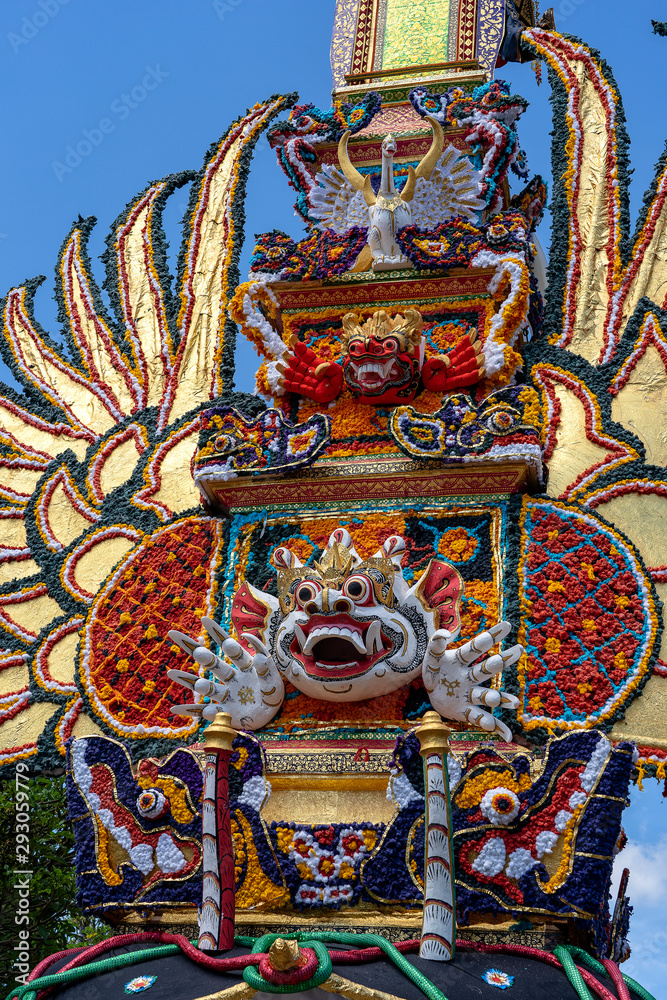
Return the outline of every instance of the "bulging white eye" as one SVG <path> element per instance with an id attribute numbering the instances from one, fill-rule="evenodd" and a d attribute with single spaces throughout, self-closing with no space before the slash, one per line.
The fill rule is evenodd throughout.
<path id="1" fill-rule="evenodd" d="M 348 578 L 343 587 L 343 594 L 356 604 L 366 604 L 373 594 L 373 589 L 371 581 L 364 575 L 358 574 Z"/>
<path id="2" fill-rule="evenodd" d="M 298 605 L 302 608 L 311 601 L 315 600 L 322 591 L 321 585 L 315 581 L 307 580 L 299 584 L 295 593 L 295 598 Z"/>
<path id="3" fill-rule="evenodd" d="M 138 797 L 136 804 L 139 813 L 143 816 L 150 819 L 154 819 L 159 817 L 168 810 L 169 804 L 163 793 L 159 789 L 154 788 L 143 791 Z"/>

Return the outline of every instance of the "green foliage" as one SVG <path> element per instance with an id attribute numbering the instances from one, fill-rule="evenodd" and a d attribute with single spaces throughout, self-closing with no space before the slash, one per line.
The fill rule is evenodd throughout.
<path id="1" fill-rule="evenodd" d="M 16 957 L 15 946 L 19 944 L 18 927 L 15 920 L 19 900 L 15 870 L 27 868 L 33 872 L 30 881 L 30 968 L 49 955 L 67 948 L 91 945 L 109 936 L 114 931 L 100 922 L 83 917 L 75 902 L 74 834 L 67 813 L 64 777 L 32 777 L 21 780 L 20 788 L 28 790 L 30 805 L 29 861 L 27 866 L 16 856 L 16 812 L 17 786 L 12 779 L 0 785 L 0 918 L 0 997 L 4 997 L 15 983 L 18 972 L 12 965 Z"/>

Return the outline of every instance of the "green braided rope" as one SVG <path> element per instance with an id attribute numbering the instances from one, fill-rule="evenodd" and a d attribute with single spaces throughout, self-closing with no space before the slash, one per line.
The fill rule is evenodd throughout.
<path id="1" fill-rule="evenodd" d="M 90 976 L 107 972 L 145 960 L 149 960 L 177 953 L 181 950 L 178 945 L 165 945 L 149 949 L 132 952 L 128 954 L 105 959 L 64 972 L 45 976 L 20 986 L 13 987 L 7 996 L 7 1000 L 36 1000 L 37 991 L 53 986 L 66 985 L 86 978 Z"/>
<path id="2" fill-rule="evenodd" d="M 562 946 L 572 955 L 594 971 L 607 975 L 607 971 L 602 964 L 584 950 L 576 946 L 569 945 Z M 655 1000 L 655 997 L 642 986 L 629 976 L 621 972 L 623 979 L 630 989 L 634 992 L 643 1000 Z"/>
<path id="3" fill-rule="evenodd" d="M 295 992 L 318 986 L 331 976 L 332 962 L 324 943 L 328 942 L 352 945 L 356 947 L 379 947 L 404 975 L 408 978 L 431 1000 L 448 1000 L 443 993 L 405 958 L 392 943 L 376 934 L 358 934 L 338 932 L 314 933 L 303 931 L 293 935 L 301 944 L 314 950 L 318 958 L 318 969 L 312 978 L 304 983 L 283 987 L 265 981 L 253 967 L 247 967 L 243 972 L 245 980 L 256 989 L 268 992 Z M 101 974 L 140 962 L 179 953 L 179 945 L 165 945 L 153 948 L 131 952 L 125 955 L 108 958 L 64 972 L 45 976 L 20 986 L 12 987 L 6 1000 L 36 1000 L 37 992 L 48 987 L 68 985 L 94 975 Z M 257 938 L 237 935 L 234 942 L 240 946 L 251 947 L 253 953 L 265 952 L 279 935 L 270 934 Z M 258 985 L 250 982 L 246 973 L 255 974 L 258 979 Z M 647 993 L 641 1000 L 655 1000 Z"/>
<path id="4" fill-rule="evenodd" d="M 621 972 L 622 977 L 628 987 L 643 1000 L 657 1000 L 654 996 L 640 984 L 631 977 Z"/>
<path id="5" fill-rule="evenodd" d="M 99 972 L 109 971 L 127 964 L 132 964 L 145 958 L 149 961 L 153 958 L 177 953 L 181 950 L 178 945 L 165 945 L 153 949 L 139 950 L 128 955 L 104 959 L 92 965 L 87 965 L 62 973 L 55 973 L 30 982 L 24 985 L 13 987 L 6 1000 L 36 1000 L 37 991 L 51 986 L 64 985 L 79 978 L 84 978 L 89 973 L 95 974 Z M 253 937 L 235 936 L 235 943 L 240 946 L 251 947 L 257 939 Z M 198 938 L 190 939 L 190 943 L 197 947 Z"/>
<path id="6" fill-rule="evenodd" d="M 306 932 L 302 935 L 310 940 L 336 943 L 349 944 L 359 947 L 379 947 L 404 975 L 408 978 L 431 1000 L 447 1000 L 444 994 L 422 973 L 413 966 L 398 950 L 391 942 L 376 934 L 359 934 L 340 932 L 326 932 L 312 933 Z M 302 933 L 294 936 L 301 942 Z"/>
<path id="7" fill-rule="evenodd" d="M 606 976 L 608 975 L 606 968 L 596 959 L 583 949 L 577 946 L 565 944 L 561 946 L 564 949 L 575 959 L 579 960 L 593 971 L 601 973 Z"/>
<path id="8" fill-rule="evenodd" d="M 578 994 L 581 1000 L 594 1000 L 580 973 L 570 952 L 563 945 L 558 945 L 554 950 L 554 954 L 559 960 L 568 979 Z"/>
<path id="9" fill-rule="evenodd" d="M 290 993 L 299 992 L 318 987 L 330 977 L 333 969 L 331 957 L 324 944 L 307 936 L 302 945 L 310 948 L 314 951 L 318 961 L 318 967 L 313 976 L 302 982 L 290 984 L 276 984 L 265 979 L 254 966 L 247 966 L 243 971 L 243 978 L 250 986 L 259 991 L 274 993 Z M 275 934 L 266 934 L 256 940 L 252 949 L 252 953 L 267 953 L 271 945 L 281 935 Z"/>

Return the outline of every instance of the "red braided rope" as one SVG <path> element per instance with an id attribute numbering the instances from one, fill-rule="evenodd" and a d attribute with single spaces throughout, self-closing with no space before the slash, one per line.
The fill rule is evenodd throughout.
<path id="1" fill-rule="evenodd" d="M 26 982 L 32 981 L 33 979 L 40 978 L 48 968 L 60 959 L 73 954 L 82 950 L 82 946 L 66 949 L 48 956 L 40 961 L 30 973 L 27 978 Z"/>
<path id="2" fill-rule="evenodd" d="M 305 961 L 297 966 L 287 970 L 277 970 L 272 965 L 268 954 L 262 955 L 259 965 L 259 974 L 268 981 L 280 985 L 291 985 L 303 982 L 311 978 L 318 969 L 318 960 L 313 948 L 302 948 L 299 955 L 304 957 Z"/>
<path id="3" fill-rule="evenodd" d="M 601 960 L 614 984 L 618 994 L 619 1000 L 631 1000 L 631 995 L 628 987 L 624 980 L 621 972 L 616 962 L 610 959 L 601 959 Z"/>
<path id="4" fill-rule="evenodd" d="M 105 940 L 80 952 L 58 972 L 64 972 L 88 963 L 108 951 L 137 943 L 152 943 L 176 944 L 187 957 L 207 968 L 219 971 L 232 971 L 241 970 L 250 965 L 258 965 L 262 956 L 258 954 L 250 954 L 227 958 L 216 958 L 207 955 L 191 944 L 184 935 L 161 932 L 145 932 L 115 936 Z M 38 996 L 39 1000 L 47 996 L 54 987 L 49 987 L 39 992 Z M 36 978 L 35 973 L 39 967 L 30 975 L 30 979 Z M 55 962 L 58 957 L 51 956 Z"/>
<path id="5" fill-rule="evenodd" d="M 494 953 L 505 953 L 535 958 L 562 970 L 562 966 L 558 959 L 549 952 L 528 946 L 504 944 L 485 944 L 477 942 L 462 940 L 456 940 L 456 947 L 462 950 L 471 950 Z M 594 975 L 584 968 L 576 966 L 587 985 L 597 993 L 601 1000 L 618 1000 Z"/>
<path id="6" fill-rule="evenodd" d="M 174 935 L 163 932 L 138 932 L 133 934 L 119 935 L 84 949 L 74 948 L 59 952 L 41 961 L 29 975 L 29 981 L 38 978 L 44 971 L 61 958 L 77 952 L 75 959 L 58 970 L 62 972 L 93 960 L 106 951 L 136 943 L 177 943 L 186 955 L 204 966 L 222 971 L 227 968 L 231 970 L 242 969 L 250 964 L 257 965 L 261 956 L 257 955 L 238 956 L 234 958 L 215 958 L 208 956 L 194 946 L 182 935 Z M 385 955 L 380 948 L 372 947 L 364 949 L 330 951 L 333 962 L 355 964 L 381 959 Z M 418 939 L 395 942 L 396 948 L 403 953 L 414 952 L 419 949 L 420 943 Z M 41 992 L 46 995 L 46 990 Z"/>
<path id="7" fill-rule="evenodd" d="M 348 964 L 360 963 L 371 961 L 386 957 L 384 952 L 378 947 L 371 947 L 364 949 L 341 950 L 335 951 L 330 949 L 330 953 L 333 963 Z M 394 942 L 395 947 L 402 953 L 415 952 L 419 950 L 420 944 L 420 939 L 409 940 Z"/>
<path id="8" fill-rule="evenodd" d="M 315 953 L 310 949 L 302 949 L 308 960 L 300 969 L 280 972 L 269 965 L 268 956 L 258 953 L 226 958 L 214 958 L 199 950 L 182 935 L 163 932 L 143 932 L 112 937 L 83 950 L 75 948 L 62 951 L 43 959 L 31 972 L 27 981 L 37 979 L 52 965 L 61 958 L 76 952 L 75 957 L 58 971 L 63 972 L 80 966 L 113 949 L 137 943 L 153 943 L 176 944 L 187 957 L 204 967 L 219 971 L 241 970 L 249 965 L 259 965 L 261 975 L 268 980 L 280 984 L 301 982 L 311 977 L 317 965 Z M 501 953 L 531 957 L 562 970 L 562 965 L 552 953 L 528 946 L 505 944 L 488 944 L 460 939 L 455 942 L 458 949 L 490 953 Z M 343 964 L 363 963 L 386 957 L 379 947 L 360 949 L 330 951 L 332 962 Z M 618 992 L 618 1000 L 630 1000 L 630 994 L 616 963 L 604 958 L 603 963 Z M 586 984 L 603 1000 L 617 1000 L 609 990 L 587 969 L 577 966 Z M 416 952 L 420 945 L 419 939 L 395 942 L 396 948 L 403 953 Z M 40 999 L 48 995 L 50 988 L 39 992 Z"/>

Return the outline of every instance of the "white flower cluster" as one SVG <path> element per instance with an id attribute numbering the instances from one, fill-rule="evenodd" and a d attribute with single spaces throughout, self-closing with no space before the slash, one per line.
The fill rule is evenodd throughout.
<path id="1" fill-rule="evenodd" d="M 612 746 L 607 738 L 601 735 L 580 778 L 581 790 L 574 791 L 568 801 L 569 809 L 561 809 L 554 818 L 554 831 L 545 830 L 536 835 L 534 854 L 526 848 L 518 848 L 508 854 L 503 836 L 491 836 L 471 865 L 473 870 L 492 877 L 504 870 L 507 877 L 518 879 L 535 865 L 546 853 L 551 853 L 557 841 L 574 819 L 575 810 L 585 804 L 596 785 L 600 774 L 607 762 Z M 515 792 L 503 786 L 497 786 L 487 791 L 481 800 L 480 808 L 486 820 L 496 827 L 507 826 L 518 816 L 521 803 Z"/>

